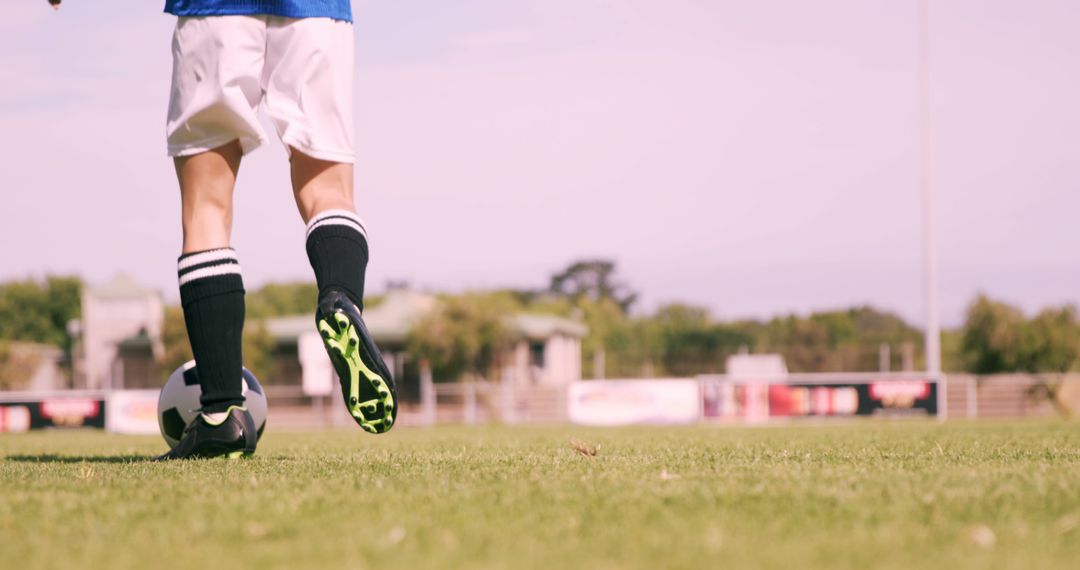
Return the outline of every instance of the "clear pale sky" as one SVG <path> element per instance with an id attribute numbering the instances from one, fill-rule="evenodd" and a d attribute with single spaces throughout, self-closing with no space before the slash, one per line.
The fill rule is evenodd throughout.
<path id="1" fill-rule="evenodd" d="M 916 0 L 723 1 L 705 0 L 356 0 L 358 203 L 374 240 L 368 290 L 379 292 L 387 279 L 403 279 L 430 290 L 544 285 L 552 272 L 581 256 L 614 257 L 627 281 L 643 294 L 645 309 L 674 299 L 704 305 L 720 318 L 757 316 L 870 303 L 922 323 L 918 169 Z M 175 260 L 180 241 L 178 192 L 163 138 L 170 74 L 172 17 L 161 13 L 161 1 L 69 0 L 55 13 L 44 0 L 4 0 L 0 31 L 0 170 L 2 177 L 0 279 L 75 272 L 97 283 L 122 270 L 176 298 Z M 979 289 L 1030 309 L 1080 300 L 1080 33 L 1080 3 L 1069 0 L 932 0 L 933 176 L 939 204 L 941 314 L 946 325 L 959 323 L 965 305 Z M 301 226 L 289 190 L 285 152 L 276 140 L 244 159 L 239 182 L 234 240 L 249 289 L 272 280 L 310 279 Z"/>

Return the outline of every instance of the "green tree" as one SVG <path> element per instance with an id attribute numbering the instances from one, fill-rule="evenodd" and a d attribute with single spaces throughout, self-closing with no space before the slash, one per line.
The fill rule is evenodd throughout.
<path id="1" fill-rule="evenodd" d="M 596 302 L 606 299 L 613 301 L 624 313 L 628 312 L 631 306 L 636 302 L 638 295 L 615 277 L 616 267 L 614 262 L 609 260 L 595 259 L 577 261 L 551 278 L 549 292 L 557 296 L 566 297 L 576 301 L 586 297 Z"/>
<path id="2" fill-rule="evenodd" d="M 520 308 L 512 296 L 500 293 L 493 294 L 467 293 L 468 294 L 441 297 L 437 308 L 412 327 L 407 340 L 410 352 L 430 361 L 436 379 L 440 381 L 455 380 L 467 375 L 476 375 L 493 379 L 498 377 L 501 362 L 500 357 L 512 344 L 515 339 L 513 332 L 507 325 L 508 318 Z"/>
<path id="3" fill-rule="evenodd" d="M 314 309 L 318 298 L 318 291 L 316 285 L 310 282 L 297 282 L 293 283 L 273 283 L 267 284 L 256 290 L 247 293 L 245 300 L 247 317 L 255 319 L 311 313 Z"/>
<path id="4" fill-rule="evenodd" d="M 159 363 L 163 376 L 167 378 L 170 373 L 178 367 L 193 358 L 187 335 L 183 312 L 181 306 L 167 306 L 164 310 L 164 317 L 162 331 L 163 354 Z"/>
<path id="5" fill-rule="evenodd" d="M 776 352 L 783 355 L 789 369 L 793 372 L 817 372 L 828 371 L 833 367 L 829 364 L 833 353 L 829 328 L 819 320 L 790 316 L 771 319 L 762 330 L 762 347 L 769 352 Z"/>
<path id="6" fill-rule="evenodd" d="M 743 330 L 753 331 L 760 350 L 779 353 L 785 357 L 790 371 L 802 372 L 876 371 L 879 367 L 879 348 L 881 344 L 897 347 L 918 341 L 922 335 L 896 315 L 869 307 L 856 307 L 849 309 L 814 313 L 806 317 L 792 315 L 775 318 L 761 326 L 751 323 L 744 323 Z M 894 350 L 893 358 L 897 360 L 902 356 Z"/>
<path id="7" fill-rule="evenodd" d="M 0 391 L 25 389 L 40 362 L 39 354 L 31 350 L 20 350 L 16 343 L 0 339 Z"/>
<path id="8" fill-rule="evenodd" d="M 243 365 L 255 374 L 264 383 L 270 385 L 276 382 L 277 369 L 275 365 L 274 356 L 276 345 L 273 337 L 266 328 L 265 321 L 259 320 L 253 320 L 246 323 L 242 339 Z"/>
<path id="9" fill-rule="evenodd" d="M 723 372 L 727 357 L 738 352 L 741 346 L 754 346 L 754 337 L 737 325 L 713 323 L 706 308 L 677 304 L 672 304 L 660 308 L 653 319 L 660 331 L 663 370 L 666 374 L 681 376 Z"/>
<path id="10" fill-rule="evenodd" d="M 1024 368 L 1023 345 L 1027 342 L 1026 319 L 1020 310 L 1005 303 L 993 301 L 984 295 L 980 295 L 967 309 L 961 348 L 967 362 L 968 371 L 978 374 L 989 374 L 1020 371 Z"/>
<path id="11" fill-rule="evenodd" d="M 71 341 L 67 332 L 67 323 L 81 314 L 81 301 L 82 281 L 76 276 L 48 276 L 44 281 L 26 280 L 8 282 L 0 285 L 0 339 L 17 340 L 50 344 L 69 350 Z"/>
<path id="12" fill-rule="evenodd" d="M 1029 372 L 1046 372 L 1065 373 L 1075 368 L 1080 357 L 1080 323 L 1078 319 L 1076 307 L 1072 306 L 1045 309 L 1027 323 L 1022 361 L 1022 368 Z"/>
<path id="13" fill-rule="evenodd" d="M 597 352 L 604 351 L 604 376 L 610 378 L 631 378 L 640 376 L 657 362 L 648 351 L 649 330 L 646 323 L 629 318 L 619 304 L 613 299 L 594 299 L 583 297 L 576 301 L 575 310 L 589 329 L 582 343 L 582 355 L 585 366 L 583 372 L 588 378 L 597 375 L 598 371 L 593 369 Z"/>
<path id="14" fill-rule="evenodd" d="M 968 308 L 962 338 L 962 350 L 970 371 L 979 374 L 1018 372 L 1038 373 L 1043 372 L 1061 373 L 1074 369 L 1080 361 L 1080 319 L 1074 306 L 1044 309 L 1029 321 L 1020 309 L 1002 302 L 994 301 L 981 294 Z"/>

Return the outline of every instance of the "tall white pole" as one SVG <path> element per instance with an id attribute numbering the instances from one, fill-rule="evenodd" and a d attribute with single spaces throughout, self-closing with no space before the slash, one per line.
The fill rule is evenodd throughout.
<path id="1" fill-rule="evenodd" d="M 935 375 L 941 373 L 941 361 L 940 328 L 937 293 L 937 263 L 935 209 L 931 181 L 932 160 L 931 155 L 930 76 L 929 15 L 929 0 L 919 0 L 919 87 L 920 153 L 920 182 L 923 207 L 922 215 L 924 272 L 924 301 L 926 314 L 925 343 L 926 367 L 928 373 Z"/>

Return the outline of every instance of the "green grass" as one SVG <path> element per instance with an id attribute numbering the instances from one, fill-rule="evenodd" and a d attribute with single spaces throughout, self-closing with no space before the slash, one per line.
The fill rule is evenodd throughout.
<path id="1" fill-rule="evenodd" d="M 654 429 L 514 428 L 401 429 L 381 437 L 358 431 L 286 434 L 269 431 L 255 459 L 151 464 L 141 459 L 162 449 L 160 439 L 87 432 L 60 432 L 0 436 L 0 559 L 4 568 L 67 567 L 96 568 L 457 568 L 816 568 L 1076 568 L 1080 563 L 1080 426 L 1068 423 L 1010 424 L 861 423 L 845 425 L 748 429 L 699 427 Z M 599 448 L 596 457 L 581 456 L 569 443 L 571 437 Z"/>

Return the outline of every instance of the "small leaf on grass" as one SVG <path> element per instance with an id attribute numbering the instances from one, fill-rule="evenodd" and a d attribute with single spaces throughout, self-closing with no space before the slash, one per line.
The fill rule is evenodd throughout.
<path id="1" fill-rule="evenodd" d="M 570 443 L 574 450 L 581 455 L 588 457 L 595 457 L 597 454 L 599 449 L 598 445 L 594 446 L 571 437 Z"/>

